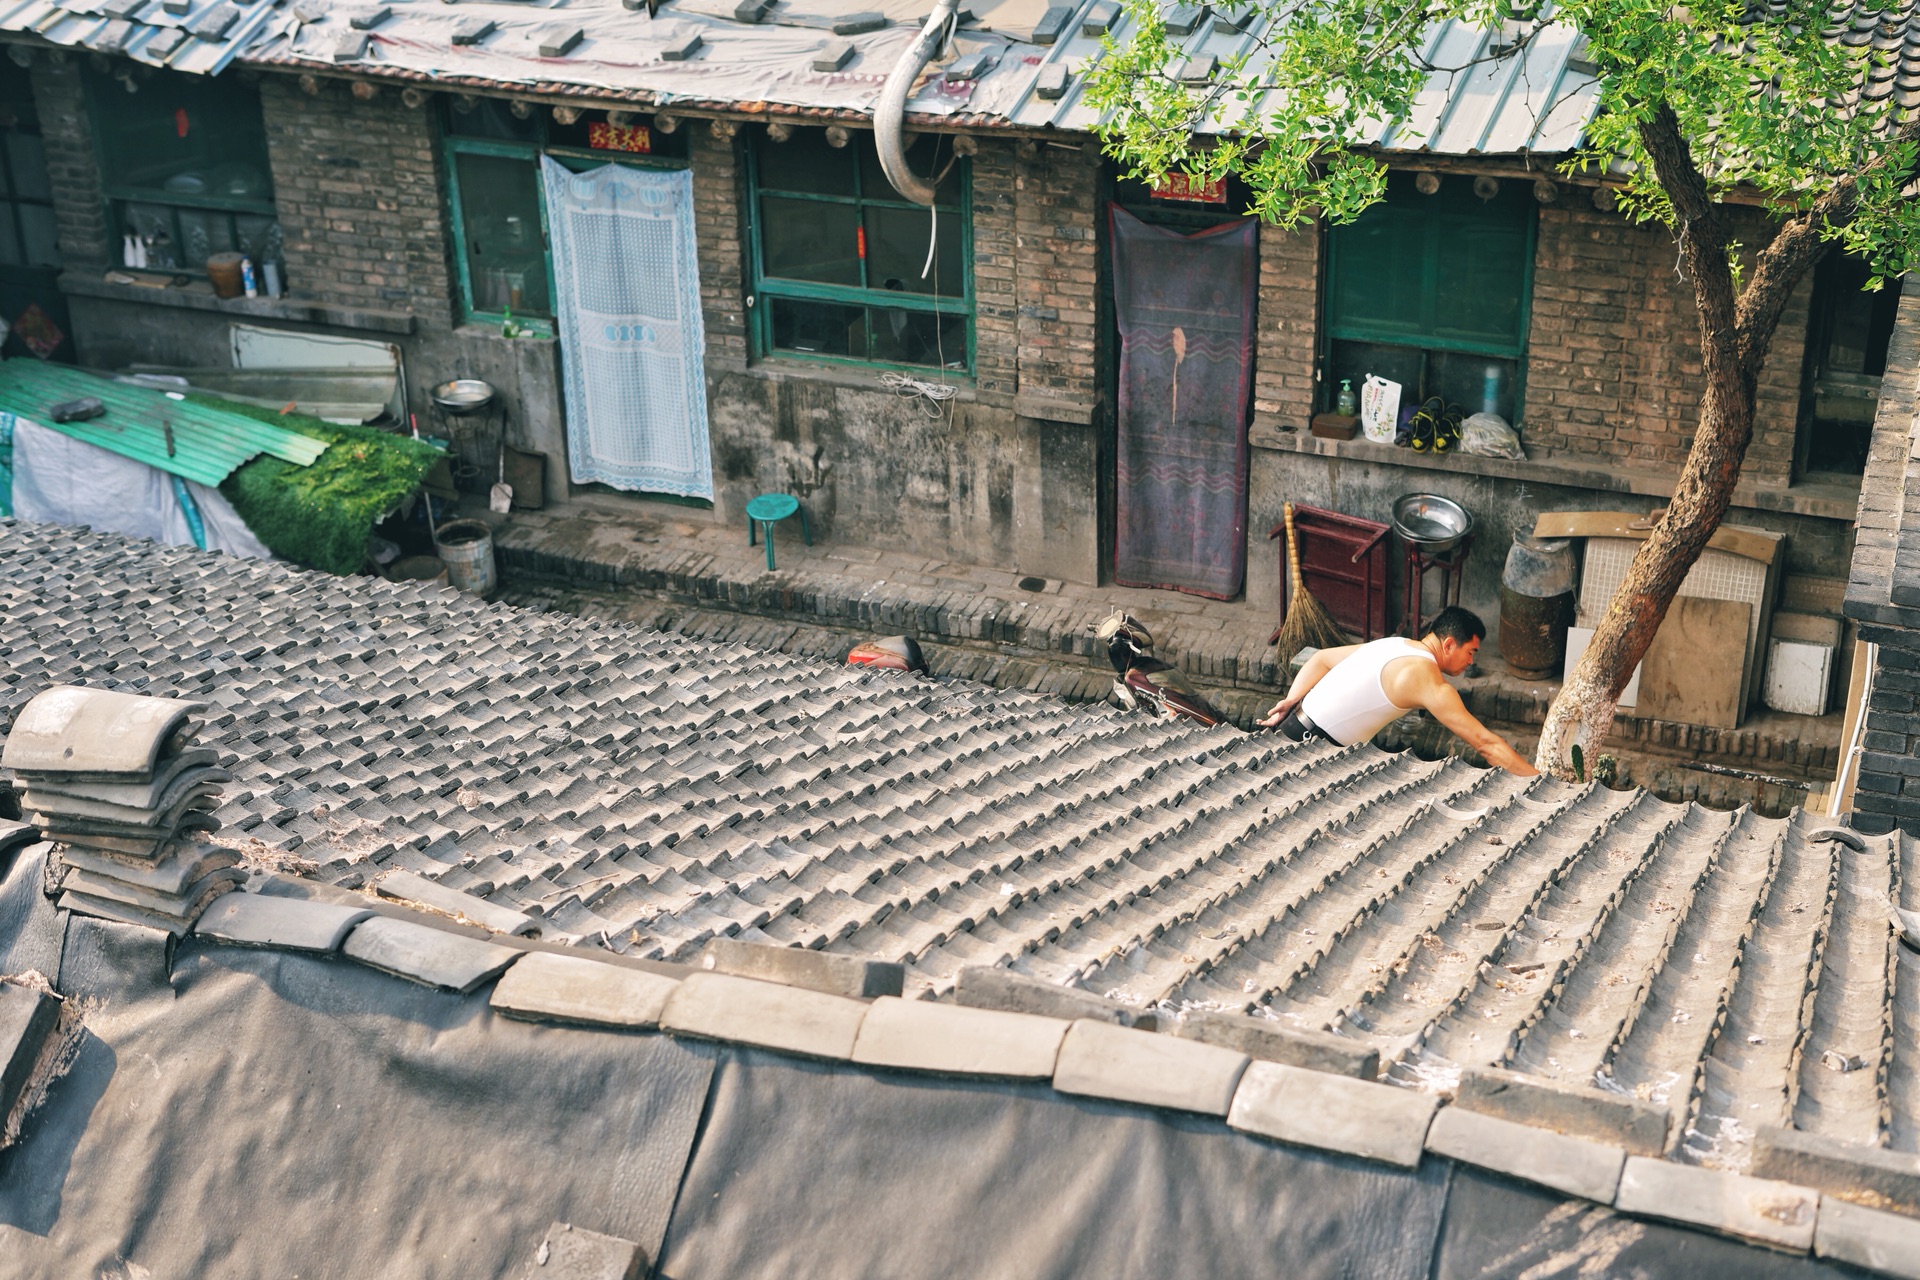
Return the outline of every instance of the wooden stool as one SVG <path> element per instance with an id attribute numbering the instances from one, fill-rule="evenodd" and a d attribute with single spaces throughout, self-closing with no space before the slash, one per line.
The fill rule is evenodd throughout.
<path id="1" fill-rule="evenodd" d="M 758 533 L 764 529 L 767 567 L 770 572 L 776 570 L 773 533 L 774 524 L 797 513 L 800 518 L 806 545 L 811 546 L 810 530 L 805 510 L 796 498 L 787 494 L 762 494 L 746 504 L 750 546 L 755 544 Z"/>

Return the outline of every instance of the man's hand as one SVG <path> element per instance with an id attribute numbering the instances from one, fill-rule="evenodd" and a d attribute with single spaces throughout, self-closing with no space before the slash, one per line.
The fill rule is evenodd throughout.
<path id="1" fill-rule="evenodd" d="M 1256 722 L 1261 728 L 1277 728 L 1303 699 L 1304 695 L 1293 696 L 1291 695 L 1277 702 L 1267 715 Z"/>

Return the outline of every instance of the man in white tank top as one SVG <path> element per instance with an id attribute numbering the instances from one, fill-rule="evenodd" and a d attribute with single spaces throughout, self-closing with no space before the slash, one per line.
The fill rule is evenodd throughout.
<path id="1" fill-rule="evenodd" d="M 1486 632 L 1485 624 L 1472 612 L 1456 606 L 1441 610 L 1419 641 L 1390 637 L 1363 644 L 1321 650 L 1307 661 L 1287 694 L 1258 724 L 1278 728 L 1295 741 L 1321 736 L 1344 745 L 1367 741 L 1395 719 L 1413 709 L 1424 708 L 1492 764 L 1520 776 L 1534 776 L 1538 771 L 1468 711 L 1458 693 L 1444 677 L 1462 675 L 1472 664 Z"/>

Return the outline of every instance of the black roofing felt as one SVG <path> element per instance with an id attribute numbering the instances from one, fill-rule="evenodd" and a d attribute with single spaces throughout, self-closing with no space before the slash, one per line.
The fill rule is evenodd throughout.
<path id="1" fill-rule="evenodd" d="M 544 938 L 645 957 L 692 960 L 710 938 L 730 936 L 903 962 L 908 995 L 949 996 L 963 965 L 1000 965 L 1161 1010 L 1252 1010 L 1273 1026 L 1330 1031 L 1377 1053 L 1389 1081 L 1446 1090 L 1469 1068 L 1508 1067 L 1626 1116 L 1613 1143 L 1631 1150 L 1648 1107 L 1682 1160 L 1741 1169 L 1755 1131 L 1789 1124 L 1823 1139 L 1911 1153 L 1920 1142 L 1920 991 L 1886 921 L 1890 893 L 1913 894 L 1913 844 L 1903 839 L 1830 839 L 1812 819 L 1769 820 L 1387 754 L 1166 725 L 1024 695 L 860 671 L 473 602 L 428 588 L 344 580 L 68 529 L 0 523 L 0 729 L 40 689 L 69 682 L 208 702 L 201 738 L 231 754 L 217 838 L 261 857 L 306 859 L 311 877 L 354 889 L 402 868 L 538 920 Z M 64 981 L 113 985 L 117 968 L 75 955 L 50 957 Z M 16 951 L 45 969 L 49 944 L 28 919 Z M 450 988 L 488 981 L 482 964 L 445 979 Z"/>

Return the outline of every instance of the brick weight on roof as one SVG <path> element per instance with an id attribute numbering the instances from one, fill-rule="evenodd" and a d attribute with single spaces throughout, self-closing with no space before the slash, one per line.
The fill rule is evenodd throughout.
<path id="1" fill-rule="evenodd" d="M 206 702 L 204 738 L 232 753 L 216 839 L 307 860 L 311 877 L 354 890 L 403 870 L 537 922 L 545 943 L 575 941 L 645 959 L 694 960 L 715 937 L 767 942 L 903 964 L 906 995 L 948 997 L 966 965 L 1000 966 L 1143 1006 L 1255 1012 L 1272 1027 L 1331 1033 L 1376 1051 L 1387 1080 L 1452 1091 L 1464 1072 L 1507 1069 L 1461 1095 L 1481 1111 L 1624 1148 L 1742 1169 L 1756 1130 L 1795 1129 L 1822 1143 L 1910 1152 L 1920 1145 L 1920 1001 L 1887 917 L 1890 894 L 1916 907 L 1912 841 L 1828 831 L 1804 815 L 1776 820 L 1353 748 L 1162 724 L 961 682 L 930 682 L 490 605 L 428 587 L 348 580 L 63 528 L 0 522 L 0 729 L 41 688 L 74 683 Z M 387 894 L 420 901 L 419 881 L 395 876 Z"/>

